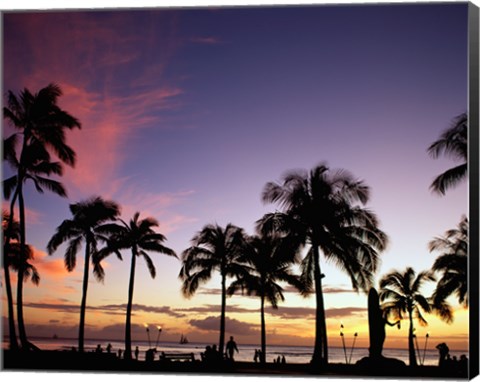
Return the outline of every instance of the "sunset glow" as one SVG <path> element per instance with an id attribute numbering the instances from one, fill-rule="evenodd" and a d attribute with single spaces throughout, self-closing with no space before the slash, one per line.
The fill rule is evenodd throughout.
<path id="1" fill-rule="evenodd" d="M 6 12 L 3 16 L 3 92 L 30 89 L 33 93 L 53 82 L 63 89 L 59 105 L 82 122 L 82 130 L 67 131 L 67 142 L 78 154 L 75 168 L 67 167 L 61 180 L 69 195 L 64 199 L 50 193 L 38 194 L 30 182 L 25 187 L 27 242 L 34 247 L 34 261 L 42 279 L 38 287 L 28 282 L 23 289 L 27 336 L 77 338 L 85 248 L 79 250 L 75 269 L 68 273 L 64 265 L 65 244 L 49 257 L 46 246 L 59 224 L 71 216 L 68 206 L 96 194 L 121 204 L 121 218 L 128 222 L 136 211 L 159 220 L 157 230 L 167 237 L 165 244 L 179 255 L 190 246 L 192 237 L 207 224 L 234 224 L 253 234 L 256 221 L 266 213 L 278 210 L 280 206 L 262 204 L 261 194 L 266 182 L 279 181 L 288 169 L 310 169 L 324 161 L 333 169 L 346 169 L 370 186 L 371 197 L 367 207 L 377 214 L 381 228 L 389 237 L 389 244 L 381 259 L 376 281 L 391 270 L 412 267 L 418 272 L 430 269 L 438 253 L 429 253 L 428 242 L 454 227 L 468 211 L 468 181 L 439 197 L 428 189 L 434 177 L 457 163 L 449 158 L 432 159 L 426 151 L 457 115 L 467 110 L 467 5 L 461 4 L 339 6 L 252 8 L 151 9 L 122 11 L 88 11 Z M 137 262 L 132 319 L 132 341 L 157 340 L 178 342 L 183 334 L 190 342 L 213 343 L 218 341 L 221 284 L 218 274 L 188 299 L 181 294 L 180 259 L 150 252 L 157 274 L 153 280 L 142 257 Z M 90 276 L 86 312 L 86 338 L 123 340 L 131 253 L 122 251 L 123 262 L 111 255 L 102 264 L 106 275 L 103 283 Z M 329 346 L 342 346 L 340 329 L 349 345 L 355 339 L 357 347 L 368 347 L 367 294 L 353 291 L 348 276 L 322 257 L 322 266 Z M 305 298 L 285 285 L 285 301 L 276 309 L 266 307 L 267 344 L 313 346 L 315 333 L 315 295 Z M 240 344 L 260 343 L 260 299 L 237 294 L 227 299 L 226 337 L 233 335 Z M 422 344 L 428 332 L 429 348 L 446 341 L 451 349 L 467 350 L 469 327 L 468 311 L 451 298 L 455 311 L 454 323 L 447 324 L 434 315 L 427 315 L 428 327 L 415 326 Z M 408 320 L 403 320 L 400 328 L 388 327 L 385 348 L 407 348 Z M 8 334 L 6 295 L 2 293 L 3 334 Z M 2 175 L 4 179 L 14 173 L 5 161 Z M 4 119 L 3 139 L 14 131 Z M 424 285 L 426 296 L 433 292 L 434 283 Z"/>

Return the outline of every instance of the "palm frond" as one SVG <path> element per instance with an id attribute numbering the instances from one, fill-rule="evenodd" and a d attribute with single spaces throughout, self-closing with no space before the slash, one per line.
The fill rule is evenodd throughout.
<path id="1" fill-rule="evenodd" d="M 18 181 L 18 179 L 16 175 L 13 176 L 8 178 L 3 181 L 3 190 L 4 196 L 6 200 L 9 200 L 13 190 L 17 187 Z"/>
<path id="2" fill-rule="evenodd" d="M 76 265 L 76 254 L 78 253 L 83 237 L 79 236 L 69 241 L 67 248 L 64 255 L 64 260 L 65 266 L 68 272 L 72 272 L 74 269 Z"/>
<path id="3" fill-rule="evenodd" d="M 36 187 L 38 192 L 43 193 L 43 191 L 42 187 L 44 187 L 50 191 L 62 197 L 67 197 L 67 193 L 65 188 L 64 187 L 60 182 L 50 179 L 38 176 L 34 176 L 36 177 L 30 177 L 33 181 Z"/>
<path id="4" fill-rule="evenodd" d="M 448 189 L 453 188 L 466 178 L 468 169 L 467 163 L 464 163 L 447 170 L 441 174 L 436 177 L 430 186 L 431 190 L 444 196 L 447 190 Z"/>
<path id="5" fill-rule="evenodd" d="M 144 259 L 147 265 L 147 267 L 152 278 L 155 278 L 156 276 L 156 269 L 152 260 L 145 251 L 141 250 L 140 252 L 139 250 L 139 255 L 143 256 Z"/>

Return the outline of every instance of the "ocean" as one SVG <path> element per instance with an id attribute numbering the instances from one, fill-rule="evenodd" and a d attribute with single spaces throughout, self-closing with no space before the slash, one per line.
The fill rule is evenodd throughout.
<path id="1" fill-rule="evenodd" d="M 313 348 L 301 346 L 281 346 L 271 345 L 267 347 L 267 362 L 271 362 L 279 357 L 285 357 L 287 363 L 309 363 L 312 356 Z M 153 340 L 150 345 L 157 348 L 156 359 L 162 351 L 168 353 L 194 353 L 196 359 L 200 360 L 200 354 L 204 351 L 206 346 L 211 344 L 194 343 L 182 344 L 170 342 L 161 342 L 155 343 Z M 344 350 L 343 347 L 329 347 L 329 362 L 334 363 L 349 363 L 353 364 L 362 358 L 368 356 L 368 348 L 355 347 L 352 352 L 351 346 Z M 43 350 L 70 350 L 74 347 L 78 347 L 78 343 L 77 339 L 31 338 L 31 342 Z M 105 350 L 109 342 L 112 346 L 112 352 L 116 352 L 120 349 L 124 349 L 124 342 L 112 340 L 85 340 L 85 351 L 94 351 L 98 344 Z M 234 355 L 236 361 L 254 362 L 255 349 L 261 348 L 255 345 L 247 345 L 237 344 L 239 352 Z M 420 357 L 419 364 L 430 365 L 438 365 L 438 351 L 429 347 L 425 352 L 421 348 L 419 352 Z M 401 360 L 408 364 L 408 349 L 384 349 L 383 355 L 387 357 L 396 358 Z M 139 348 L 139 359 L 144 360 L 146 351 L 150 347 L 148 341 L 132 342 L 132 351 L 137 345 Z M 454 350 L 449 353 L 458 358 L 463 354 L 468 354 L 467 351 L 456 351 Z M 5 339 L 2 346 L 5 349 L 9 346 Z"/>

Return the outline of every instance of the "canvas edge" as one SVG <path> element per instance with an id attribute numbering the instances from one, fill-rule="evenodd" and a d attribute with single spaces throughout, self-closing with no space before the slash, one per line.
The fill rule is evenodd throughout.
<path id="1" fill-rule="evenodd" d="M 468 104 L 469 134 L 469 206 L 470 214 L 469 218 L 470 222 L 469 263 L 469 306 L 469 380 L 479 375 L 479 281 L 480 277 L 479 258 L 479 7 L 470 2 L 468 9 L 468 16 L 469 66 L 468 70 L 469 74 L 469 100 Z"/>

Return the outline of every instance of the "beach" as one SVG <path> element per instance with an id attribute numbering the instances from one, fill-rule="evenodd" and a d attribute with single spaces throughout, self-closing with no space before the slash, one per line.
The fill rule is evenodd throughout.
<path id="1" fill-rule="evenodd" d="M 424 366 L 410 367 L 406 366 L 386 367 L 376 366 L 364 367 L 354 364 L 331 363 L 322 367 L 314 366 L 310 364 L 285 364 L 267 363 L 263 365 L 252 362 L 225 361 L 214 363 L 209 363 L 198 361 L 151 361 L 153 362 L 120 359 L 113 353 L 80 353 L 69 351 L 43 351 L 13 352 L 6 350 L 3 353 L 3 370 L 8 371 L 47 371 L 70 372 L 97 372 L 145 374 L 220 375 L 263 375 L 297 377 L 334 376 L 350 378 L 359 377 L 398 377 L 421 378 L 451 378 L 455 379 L 466 378 L 467 374 L 456 368 L 440 368 L 436 366 Z"/>

